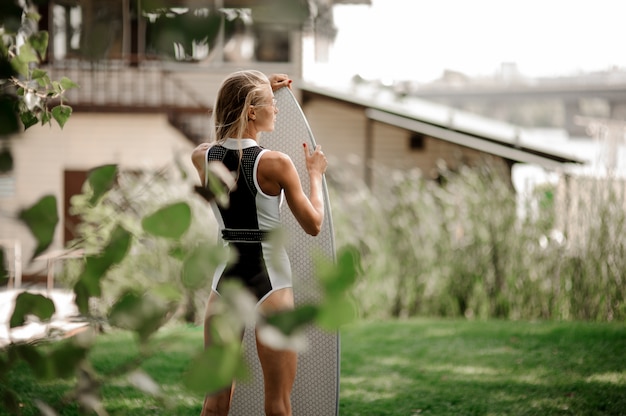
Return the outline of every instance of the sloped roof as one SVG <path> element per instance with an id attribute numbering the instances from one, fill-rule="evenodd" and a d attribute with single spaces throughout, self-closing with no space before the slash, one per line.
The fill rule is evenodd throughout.
<path id="1" fill-rule="evenodd" d="M 585 162 L 571 154 L 524 141 L 525 132 L 521 127 L 414 97 L 399 97 L 388 89 L 367 85 L 351 85 L 347 87 L 324 87 L 309 83 L 305 83 L 299 87 L 305 94 L 313 94 L 323 96 L 363 107 L 366 117 L 373 120 L 384 123 L 498 156 L 517 162 L 534 164 L 553 169 L 568 163 L 580 164 Z"/>

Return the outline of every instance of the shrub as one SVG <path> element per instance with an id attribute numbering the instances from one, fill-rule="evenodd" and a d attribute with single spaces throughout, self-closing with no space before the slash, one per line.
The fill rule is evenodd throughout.
<path id="1" fill-rule="evenodd" d="M 626 269 L 624 200 L 614 191 L 622 187 L 610 186 L 610 190 L 599 191 L 597 182 L 589 205 L 579 201 L 585 193 L 568 193 L 569 202 L 578 206 L 575 213 L 563 209 L 557 198 L 555 186 L 547 184 L 536 188 L 525 209 L 519 210 L 514 187 L 487 164 L 481 168 L 462 168 L 457 172 L 442 171 L 439 183 L 424 178 L 417 170 L 403 171 L 379 167 L 375 170 L 376 182 L 386 185 L 372 190 L 355 179 L 354 166 L 332 166 L 328 176 L 338 245 L 348 243 L 360 248 L 364 275 L 355 288 L 355 296 L 365 317 L 402 317 L 418 315 L 521 319 L 589 319 L 600 320 L 625 319 L 625 286 L 621 272 Z M 566 228 L 555 229 L 567 215 L 569 225 L 576 223 L 576 239 L 572 241 Z"/>

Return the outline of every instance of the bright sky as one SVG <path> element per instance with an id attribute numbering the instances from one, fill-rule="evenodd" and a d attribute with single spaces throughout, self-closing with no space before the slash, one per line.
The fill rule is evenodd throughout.
<path id="1" fill-rule="evenodd" d="M 333 69 L 348 77 L 357 73 L 369 78 L 405 79 L 427 82 L 440 77 L 444 69 L 452 69 L 471 75 L 491 75 L 498 72 L 503 62 L 514 62 L 524 76 L 570 75 L 582 71 L 604 70 L 616 66 L 626 70 L 626 0 L 372 0 L 372 6 L 335 6 L 334 20 L 339 32 L 330 58 Z"/>

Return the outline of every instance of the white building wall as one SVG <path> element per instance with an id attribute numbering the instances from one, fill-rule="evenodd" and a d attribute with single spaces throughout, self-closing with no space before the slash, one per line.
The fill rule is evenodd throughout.
<path id="1" fill-rule="evenodd" d="M 104 164 L 118 164 L 121 169 L 157 169 L 174 164 L 174 159 L 178 154 L 192 181 L 198 179 L 189 157 L 194 145 L 168 123 L 166 114 L 102 114 L 74 113 L 62 130 L 57 126 L 33 126 L 20 136 L 12 139 L 11 144 L 14 161 L 15 194 L 11 197 L 0 198 L 0 240 L 18 240 L 22 247 L 24 271 L 28 269 L 28 261 L 35 247 L 35 241 L 26 227 L 14 219 L 20 209 L 29 207 L 43 196 L 51 194 L 56 196 L 60 220 L 51 250 L 62 248 L 63 232 L 63 183 L 65 170 L 88 170 Z"/>
<path id="2" fill-rule="evenodd" d="M 373 159 L 376 165 L 384 165 L 382 166 L 404 169 L 415 167 L 415 156 L 416 152 L 411 150 L 409 146 L 409 134 L 406 130 L 380 123 L 373 123 L 373 135 L 374 139 L 373 144 Z"/>
<path id="3" fill-rule="evenodd" d="M 337 105 L 335 101 L 317 99 L 308 102 L 303 110 L 318 144 L 322 146 L 324 152 L 328 157 L 341 162 L 356 157 L 362 162 L 365 158 L 365 139 L 366 133 L 363 113 L 350 107 Z"/>

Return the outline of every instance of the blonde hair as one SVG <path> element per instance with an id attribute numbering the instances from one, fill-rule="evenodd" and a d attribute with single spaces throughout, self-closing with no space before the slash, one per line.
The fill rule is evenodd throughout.
<path id="1" fill-rule="evenodd" d="M 247 127 L 248 121 L 248 110 L 250 106 L 259 105 L 263 98 L 262 94 L 270 83 L 266 75 L 259 71 L 255 70 L 242 70 L 230 74 L 223 82 L 219 90 L 215 104 L 213 113 L 215 130 L 215 139 L 217 143 L 222 143 L 228 138 L 243 138 L 243 134 Z"/>

